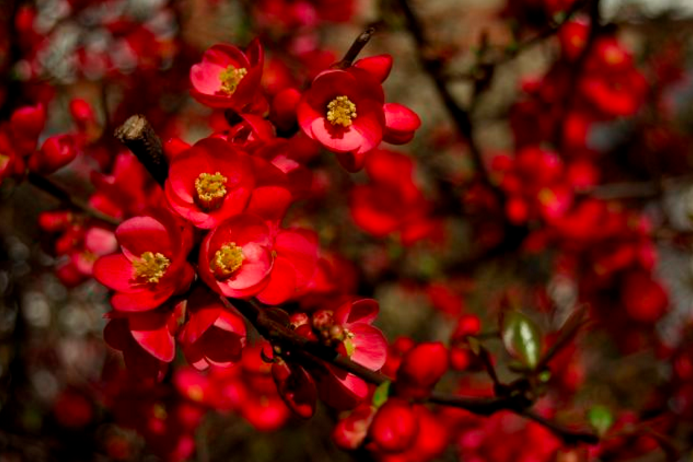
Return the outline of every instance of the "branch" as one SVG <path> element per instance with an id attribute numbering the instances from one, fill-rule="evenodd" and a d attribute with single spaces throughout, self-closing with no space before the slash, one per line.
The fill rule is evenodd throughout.
<path id="1" fill-rule="evenodd" d="M 161 141 L 145 117 L 141 115 L 134 115 L 129 118 L 115 131 L 114 136 L 133 152 L 133 153 L 149 172 L 158 184 L 163 185 L 168 175 L 168 168 Z"/>
<path id="2" fill-rule="evenodd" d="M 377 385 L 391 380 L 384 375 L 366 368 L 346 357 L 339 355 L 336 351 L 298 335 L 288 325 L 288 316 L 277 313 L 277 309 L 261 307 L 251 301 L 236 299 L 229 300 L 222 296 L 222 301 L 227 308 L 234 309 L 246 317 L 261 335 L 275 345 L 279 345 L 283 349 L 297 353 L 302 356 L 325 361 L 359 377 L 367 382 Z M 598 443 L 598 437 L 591 433 L 574 431 L 563 427 L 557 423 L 544 419 L 526 410 L 532 403 L 520 393 L 493 397 L 469 397 L 432 391 L 426 402 L 464 409 L 476 415 L 489 416 L 499 411 L 508 410 L 541 423 L 568 444 L 583 443 L 594 444 Z"/>
<path id="3" fill-rule="evenodd" d="M 351 46 L 345 54 L 341 61 L 332 66 L 334 69 L 345 69 L 351 66 L 353 62 L 372 37 L 376 31 L 375 27 L 369 27 L 355 39 Z"/>
<path id="4" fill-rule="evenodd" d="M 66 206 L 79 211 L 92 218 L 114 226 L 118 226 L 120 221 L 111 216 L 105 214 L 91 207 L 83 200 L 72 197 L 69 193 L 47 178 L 32 172 L 28 173 L 28 182 L 33 186 L 49 194 L 57 199 Z"/>
<path id="5" fill-rule="evenodd" d="M 528 410 L 521 410 L 518 414 L 536 422 L 547 428 L 563 440 L 566 445 L 573 445 L 581 443 L 585 443 L 594 445 L 599 443 L 599 437 L 595 434 L 587 432 L 572 430 L 559 425 L 555 422 L 538 415 Z"/>
<path id="6" fill-rule="evenodd" d="M 483 66 L 496 67 L 511 61 L 528 49 L 540 43 L 559 32 L 561 28 L 573 18 L 577 12 L 581 10 L 586 5 L 589 0 L 578 0 L 572 4 L 570 8 L 564 12 L 562 18 L 558 21 L 551 21 L 547 27 L 530 38 L 518 43 L 513 44 L 503 47 L 503 51 L 491 60 L 481 63 Z M 455 74 L 449 74 L 449 79 L 474 80 L 478 80 L 479 76 L 474 69 L 469 71 Z"/>
<path id="7" fill-rule="evenodd" d="M 485 184 L 492 185 L 485 167 L 482 154 L 474 138 L 473 127 L 469 113 L 459 105 L 448 89 L 446 79 L 443 62 L 439 57 L 431 57 L 427 51 L 430 46 L 421 21 L 410 5 L 408 0 L 398 0 L 401 9 L 407 21 L 410 32 L 415 40 L 418 59 L 425 70 L 433 80 L 438 93 L 460 134 L 465 138 L 469 145 L 471 155 L 477 171 L 481 176 Z"/>

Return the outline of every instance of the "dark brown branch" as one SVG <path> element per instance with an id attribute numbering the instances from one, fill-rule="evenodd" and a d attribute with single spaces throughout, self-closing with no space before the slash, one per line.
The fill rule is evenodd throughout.
<path id="1" fill-rule="evenodd" d="M 407 0 L 398 0 L 400 8 L 407 21 L 408 28 L 416 43 L 416 50 L 418 58 L 422 66 L 434 82 L 437 91 L 446 109 L 453 121 L 457 129 L 467 142 L 475 168 L 485 184 L 491 186 L 494 191 L 498 191 L 491 183 L 483 160 L 483 156 L 474 136 L 472 123 L 469 112 L 461 107 L 450 92 L 447 85 L 443 60 L 429 54 L 430 46 L 421 21 Z"/>
<path id="2" fill-rule="evenodd" d="M 133 115 L 124 122 L 115 132 L 115 137 L 131 150 L 134 154 L 150 173 L 157 183 L 163 186 L 168 174 L 168 167 L 166 159 L 164 155 L 161 141 L 145 117 L 141 115 Z"/>
<path id="3" fill-rule="evenodd" d="M 338 69 L 345 69 L 352 65 L 355 59 L 370 40 L 376 31 L 375 27 L 369 27 L 356 38 L 342 59 L 332 67 Z"/>
<path id="4" fill-rule="evenodd" d="M 69 193 L 47 178 L 35 173 L 28 173 L 28 182 L 35 187 L 49 194 L 57 199 L 66 206 L 79 211 L 90 217 L 108 224 L 115 226 L 119 225 L 120 221 L 112 217 L 90 207 L 85 201 L 72 197 Z"/>
<path id="5" fill-rule="evenodd" d="M 599 444 L 599 437 L 595 434 L 587 432 L 568 429 L 552 421 L 538 415 L 528 410 L 523 410 L 517 413 L 540 424 L 551 431 L 557 436 L 561 438 L 567 445 L 573 445 L 581 443 L 592 444 Z"/>
<path id="6" fill-rule="evenodd" d="M 577 12 L 581 10 L 589 0 L 580 0 L 573 3 L 570 8 L 566 10 L 561 20 L 554 22 L 550 22 L 547 27 L 530 38 L 518 43 L 503 47 L 501 53 L 487 53 L 490 57 L 480 64 L 486 67 L 497 67 L 513 60 L 525 51 L 542 42 L 559 32 L 561 28 L 573 18 Z M 472 80 L 476 80 L 480 77 L 474 68 L 473 70 L 456 74 L 449 74 L 449 79 Z M 478 63 L 475 67 L 479 67 Z"/>
<path id="7" fill-rule="evenodd" d="M 308 356 L 328 362 L 369 382 L 378 385 L 390 380 L 388 377 L 366 368 L 331 349 L 296 334 L 288 325 L 288 316 L 282 323 L 281 315 L 274 314 L 273 308 L 263 308 L 250 301 L 234 299 L 230 300 L 222 297 L 223 303 L 229 308 L 234 308 L 250 321 L 262 336 L 285 351 L 290 351 L 304 357 Z M 569 444 L 581 442 L 591 444 L 598 442 L 598 437 L 592 433 L 577 432 L 563 427 L 556 423 L 544 419 L 526 410 L 532 403 L 521 394 L 510 394 L 506 396 L 490 397 L 469 397 L 433 391 L 427 399 L 430 403 L 461 408 L 478 415 L 488 416 L 502 410 L 509 410 L 541 423 Z"/>

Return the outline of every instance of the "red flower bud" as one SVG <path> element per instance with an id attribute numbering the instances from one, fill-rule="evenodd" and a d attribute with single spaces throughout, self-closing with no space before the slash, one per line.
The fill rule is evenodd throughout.
<path id="1" fill-rule="evenodd" d="M 373 419 L 372 423 L 369 430 L 369 436 L 373 441 L 379 450 L 386 452 L 400 452 L 409 448 L 414 441 L 418 431 L 418 424 L 412 408 L 410 404 L 403 400 L 398 398 L 391 398 L 380 408 Z"/>
<path id="2" fill-rule="evenodd" d="M 407 353 L 404 357 L 402 363 L 397 372 L 397 392 L 403 394 L 414 397 L 420 397 L 425 396 L 428 392 L 441 378 L 448 368 L 448 352 L 446 347 L 440 342 L 433 342 L 419 344 Z"/>
<path id="3" fill-rule="evenodd" d="M 29 168 L 33 171 L 45 174 L 52 173 L 74 160 L 77 155 L 77 151 L 72 136 L 68 135 L 58 135 L 47 138 L 40 150 L 30 157 L 29 162 Z"/>
<path id="4" fill-rule="evenodd" d="M 11 117 L 10 123 L 13 131 L 16 137 L 29 138 L 27 139 L 36 140 L 43 129 L 46 121 L 46 112 L 42 103 L 35 106 L 25 106 L 15 110 Z"/>
<path id="5" fill-rule="evenodd" d="M 47 211 L 39 214 L 38 221 L 39 227 L 46 232 L 56 232 L 65 230 L 72 222 L 73 216 L 70 211 Z"/>
<path id="6" fill-rule="evenodd" d="M 289 130 L 297 124 L 296 109 L 301 98 L 301 93 L 299 90 L 292 88 L 288 88 L 277 93 L 272 101 L 270 111 L 270 119 L 280 130 Z"/>
<path id="7" fill-rule="evenodd" d="M 361 446 L 367 434 L 371 423 L 376 412 L 376 408 L 369 405 L 364 405 L 357 408 L 347 417 L 339 421 L 332 432 L 332 436 L 333 440 L 338 447 L 347 450 L 354 450 Z"/>
<path id="8" fill-rule="evenodd" d="M 83 99 L 75 98 L 70 101 L 69 108 L 72 117 L 78 127 L 83 130 L 90 124 L 94 123 L 96 119 L 93 108 L 90 103 Z"/>
<path id="9" fill-rule="evenodd" d="M 481 322 L 478 316 L 474 315 L 462 315 L 458 320 L 457 325 L 450 339 L 454 342 L 455 341 L 462 340 L 464 336 L 477 335 L 481 330 Z"/>

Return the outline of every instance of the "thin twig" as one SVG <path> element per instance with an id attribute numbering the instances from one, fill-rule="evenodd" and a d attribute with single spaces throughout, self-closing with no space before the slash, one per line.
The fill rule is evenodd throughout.
<path id="1" fill-rule="evenodd" d="M 372 37 L 376 31 L 375 27 L 369 27 L 356 38 L 344 56 L 341 61 L 332 66 L 334 69 L 345 69 L 351 66 L 356 58 Z"/>
<path id="2" fill-rule="evenodd" d="M 558 33 L 563 26 L 567 23 L 586 5 L 589 0 L 581 0 L 573 3 L 569 9 L 565 11 L 561 20 L 554 22 L 550 22 L 548 26 L 528 39 L 516 44 L 503 47 L 501 53 L 491 53 L 492 57 L 482 63 L 485 66 L 496 67 L 507 63 L 513 60 L 525 51 L 543 42 L 548 38 Z M 469 71 L 448 75 L 449 79 L 472 80 L 477 80 L 479 77 L 475 69 Z"/>
<path id="3" fill-rule="evenodd" d="M 113 217 L 105 214 L 91 207 L 84 201 L 74 197 L 59 186 L 47 178 L 32 172 L 28 174 L 28 182 L 33 186 L 49 194 L 59 200 L 66 206 L 79 211 L 92 218 L 117 227 L 121 222 Z"/>

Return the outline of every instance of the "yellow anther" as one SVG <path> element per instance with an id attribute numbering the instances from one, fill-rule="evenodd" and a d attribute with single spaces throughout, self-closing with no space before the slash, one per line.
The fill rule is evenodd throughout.
<path id="1" fill-rule="evenodd" d="M 221 83 L 221 91 L 229 95 L 233 94 L 236 90 L 240 82 L 245 76 L 248 72 L 246 68 L 235 68 L 232 64 L 219 74 L 219 79 Z"/>
<path id="2" fill-rule="evenodd" d="M 132 262 L 135 271 L 135 275 L 138 281 L 146 283 L 154 284 L 158 283 L 165 273 L 170 264 L 169 259 L 160 253 L 144 252 L 140 257 L 140 259 Z"/>
<path id="3" fill-rule="evenodd" d="M 330 102 L 327 106 L 328 111 L 326 116 L 328 121 L 333 125 L 340 125 L 344 127 L 348 127 L 352 125 L 353 119 L 357 117 L 356 106 L 353 102 L 351 102 L 347 96 L 338 96 Z"/>
<path id="4" fill-rule="evenodd" d="M 197 203 L 203 210 L 213 210 L 221 206 L 223 200 L 227 193 L 226 184 L 227 178 L 217 171 L 215 174 L 205 173 L 200 174 L 195 181 L 195 188 L 198 195 L 194 197 Z"/>
<path id="5" fill-rule="evenodd" d="M 218 279 L 224 279 L 229 277 L 242 266 L 245 257 L 241 248 L 232 242 L 224 245 L 216 251 L 214 256 L 210 263 L 210 268 Z"/>

